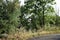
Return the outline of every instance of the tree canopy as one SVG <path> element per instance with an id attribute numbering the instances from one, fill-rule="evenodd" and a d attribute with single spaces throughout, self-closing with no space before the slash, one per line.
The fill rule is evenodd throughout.
<path id="1" fill-rule="evenodd" d="M 28 29 L 28 28 L 32 28 L 33 29 L 33 28 L 37 28 L 37 26 L 40 26 L 43 27 L 47 23 L 45 21 L 46 20 L 46 16 L 48 14 L 50 15 L 51 12 L 53 14 L 54 13 L 54 8 L 51 5 L 55 4 L 54 0 L 27 0 L 25 1 L 25 5 L 23 7 L 21 7 L 23 9 L 21 12 L 24 15 L 28 16 L 28 15 L 32 15 L 31 16 L 27 18 L 27 20 L 25 20 L 25 23 L 27 21 L 28 23 L 26 23 L 29 27 L 27 28 Z M 31 21 L 29 22 L 29 21 Z M 25 18 L 26 19 L 26 18 Z M 48 18 L 47 19 L 48 19 Z M 33 27 L 34 26 L 34 27 Z"/>
<path id="2" fill-rule="evenodd" d="M 15 27 L 16 29 L 19 24 L 19 23 L 18 20 L 19 22 L 20 10 L 20 4 L 19 6 L 20 2 L 19 4 L 18 0 L 13 0 L 13 2 L 7 0 L 3 1 L 5 0 L 0 0 L 1 1 L 0 4 L 0 33 L 9 33 L 11 31 L 15 30 Z"/>

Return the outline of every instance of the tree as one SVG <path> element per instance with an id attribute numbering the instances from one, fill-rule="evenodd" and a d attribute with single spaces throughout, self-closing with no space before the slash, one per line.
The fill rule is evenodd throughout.
<path id="1" fill-rule="evenodd" d="M 54 10 L 53 7 L 51 6 L 51 4 L 54 4 L 54 0 L 27 0 L 25 2 L 24 8 L 23 8 L 24 10 L 23 10 L 24 12 L 21 13 L 28 15 L 29 14 L 31 15 L 29 19 L 33 20 L 35 18 L 36 20 L 34 20 L 35 22 L 33 22 L 31 21 L 31 25 L 33 23 L 33 26 L 32 26 L 33 27 L 33 26 L 36 26 L 37 27 L 37 25 L 40 25 L 42 27 L 45 25 L 45 16 L 47 13 L 51 13 L 54 12 Z M 35 16 L 31 19 L 32 15 Z M 32 15 L 31 14 L 32 14 Z M 35 24 L 34 24 L 35 23 Z"/>
<path id="2" fill-rule="evenodd" d="M 6 0 L 5 2 L 2 0 L 1 4 L 0 5 L 0 27 L 1 25 L 0 29 L 0 33 L 8 33 L 16 30 L 17 26 L 19 25 L 19 21 L 20 11 L 20 4 L 19 6 L 20 2 L 19 4 L 18 0 L 13 0 L 13 2 Z"/>

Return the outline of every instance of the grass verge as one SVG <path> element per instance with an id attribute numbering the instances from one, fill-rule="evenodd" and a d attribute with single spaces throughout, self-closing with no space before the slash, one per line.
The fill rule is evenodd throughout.
<path id="1" fill-rule="evenodd" d="M 40 29 L 36 32 L 34 31 L 33 33 L 31 30 L 27 31 L 23 28 L 20 29 L 20 30 L 13 34 L 13 33 L 8 35 L 8 37 L 7 38 L 3 38 L 0 40 L 27 40 L 29 38 L 36 37 L 44 35 L 55 34 L 59 34 L 60 32 L 60 27 L 48 27 L 46 28 L 47 27 Z"/>

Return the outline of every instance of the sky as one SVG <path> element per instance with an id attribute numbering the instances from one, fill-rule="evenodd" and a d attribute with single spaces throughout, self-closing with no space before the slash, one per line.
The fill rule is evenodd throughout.
<path id="1" fill-rule="evenodd" d="M 55 0 L 56 1 L 56 5 L 59 9 L 60 7 L 60 0 Z"/>
<path id="2" fill-rule="evenodd" d="M 57 13 L 59 9 L 59 14 L 57 15 L 60 15 L 60 0 L 54 0 L 56 1 L 56 5 L 54 5 L 54 8 L 56 9 Z M 21 2 L 20 6 L 21 5 L 24 5 L 24 0 L 20 0 Z"/>
<path id="3" fill-rule="evenodd" d="M 56 2 L 56 3 L 55 7 L 57 11 L 59 16 L 60 16 L 60 0 L 55 0 Z M 59 12 L 58 13 L 58 11 L 59 11 Z"/>
<path id="4" fill-rule="evenodd" d="M 21 5 L 24 5 L 24 0 L 20 0 L 21 2 L 20 6 Z"/>

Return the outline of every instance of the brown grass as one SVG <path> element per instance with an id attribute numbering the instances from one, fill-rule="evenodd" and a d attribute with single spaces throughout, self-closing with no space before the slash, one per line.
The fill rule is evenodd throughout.
<path id="1" fill-rule="evenodd" d="M 31 30 L 27 31 L 23 28 L 22 28 L 18 31 L 13 34 L 13 33 L 8 35 L 8 37 L 6 38 L 1 39 L 4 40 L 25 40 L 29 38 L 40 36 L 44 35 L 55 34 L 60 33 L 60 28 L 56 27 L 50 27 L 50 29 L 46 29 L 48 28 L 44 29 L 44 28 L 39 30 L 36 32 L 34 31 L 33 33 Z"/>

